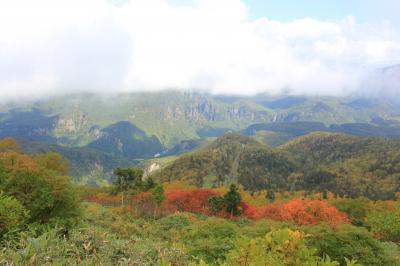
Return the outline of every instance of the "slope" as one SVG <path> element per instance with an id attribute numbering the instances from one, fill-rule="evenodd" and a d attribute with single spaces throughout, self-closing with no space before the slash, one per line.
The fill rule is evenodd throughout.
<path id="1" fill-rule="evenodd" d="M 237 133 L 227 133 L 207 146 L 178 158 L 157 173 L 157 177 L 164 181 L 185 180 L 194 185 L 209 187 L 237 183 L 252 191 L 264 190 L 283 191 L 330 192 L 343 196 L 355 197 L 364 196 L 374 199 L 383 199 L 394 198 L 396 193 L 400 188 L 400 141 L 374 138 L 355 137 L 336 133 L 316 132 L 295 139 L 277 148 L 270 148 L 248 137 L 243 136 Z"/>
<path id="2" fill-rule="evenodd" d="M 285 152 L 272 149 L 248 137 L 243 136 L 238 133 L 230 133 L 225 134 L 204 148 L 182 156 L 169 165 L 158 172 L 158 178 L 164 181 L 181 180 L 186 180 L 198 186 L 209 187 L 214 187 L 222 185 L 226 185 L 233 182 L 241 184 L 246 188 L 250 190 L 256 190 L 272 186 L 277 186 L 285 181 L 289 174 L 296 169 L 296 165 Z"/>

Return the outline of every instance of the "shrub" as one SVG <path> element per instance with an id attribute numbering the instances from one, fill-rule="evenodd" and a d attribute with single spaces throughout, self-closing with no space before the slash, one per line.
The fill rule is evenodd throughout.
<path id="1" fill-rule="evenodd" d="M 348 219 L 346 215 L 340 212 L 334 207 L 323 201 L 317 200 L 293 200 L 286 203 L 282 206 L 281 214 L 282 220 L 289 221 L 293 221 L 297 224 L 301 225 L 308 224 L 316 224 L 320 222 L 326 222 L 335 225 L 348 222 Z"/>
<path id="2" fill-rule="evenodd" d="M 375 211 L 371 212 L 367 217 L 367 221 L 373 233 L 380 239 L 387 241 L 392 241 L 400 244 L 400 207 L 396 206 L 393 210 L 389 210 Z"/>
<path id="3" fill-rule="evenodd" d="M 158 221 L 161 226 L 163 230 L 180 229 L 182 229 L 189 226 L 190 225 L 190 221 L 189 220 L 185 215 L 179 214 L 176 214 L 172 215 L 162 218 Z"/>
<path id="4" fill-rule="evenodd" d="M 308 244 L 317 248 L 319 256 L 327 255 L 331 258 L 338 261 L 343 265 L 345 264 L 344 258 L 354 259 L 363 265 L 396 265 L 391 257 L 386 254 L 384 249 L 380 242 L 374 239 L 372 235 L 365 229 L 348 225 L 343 225 L 335 229 L 329 227 L 323 226 L 308 227 L 307 232 L 312 236 L 308 238 Z"/>
<path id="5" fill-rule="evenodd" d="M 183 238 L 190 254 L 203 260 L 208 263 L 215 263 L 216 261 L 225 259 L 225 255 L 233 246 L 233 241 L 239 233 L 239 227 L 228 220 L 212 217 L 201 223 L 192 226 L 192 230 Z"/>
<path id="6" fill-rule="evenodd" d="M 189 212 L 206 214 L 208 215 L 212 213 L 209 204 L 209 199 L 212 197 L 217 196 L 216 192 L 209 189 L 195 189 L 197 190 L 181 191 L 175 191 L 167 192 L 166 195 L 168 205 L 174 210 L 179 211 Z"/>
<path id="7" fill-rule="evenodd" d="M 13 151 L 0 152 L 0 188 L 7 196 L 12 196 L 20 202 L 24 208 L 28 210 L 30 215 L 29 221 L 43 223 L 53 222 L 62 223 L 66 225 L 71 223 L 79 214 L 79 204 L 73 188 L 68 177 L 63 175 L 68 169 L 68 164 L 59 156 L 54 153 L 40 156 L 32 156 Z"/>
<path id="8" fill-rule="evenodd" d="M 333 205 L 340 211 L 347 214 L 351 221 L 354 225 L 360 226 L 364 225 L 365 219 L 367 215 L 369 206 L 369 200 L 365 198 L 349 199 L 351 198 L 345 198 L 341 199 L 338 199 L 334 201 L 333 200 Z"/>
<path id="9" fill-rule="evenodd" d="M 332 225 L 336 225 L 349 222 L 349 221 L 346 215 L 340 212 L 334 207 L 323 201 L 319 200 L 303 200 L 295 199 L 283 204 L 267 205 L 260 207 L 256 207 L 245 205 L 244 208 L 244 213 L 246 217 L 257 220 L 258 219 L 267 218 L 282 221 L 291 221 L 299 225 L 316 224 L 322 222 L 326 222 Z"/>
<path id="10" fill-rule="evenodd" d="M 19 201 L 13 197 L 6 196 L 1 190 L 0 193 L 0 237 L 5 233 L 11 231 L 20 227 L 26 221 L 29 216 L 29 212 L 25 209 Z"/>
<path id="11" fill-rule="evenodd" d="M 223 265 L 236 265 L 240 266 L 255 265 L 308 265 L 339 265 L 329 260 L 329 264 L 325 263 L 326 261 L 315 255 L 315 250 L 307 246 L 305 240 L 305 234 L 302 232 L 289 229 L 280 229 L 278 230 L 274 230 L 268 233 L 263 237 L 252 238 L 243 237 L 236 240 L 234 248 L 227 254 L 226 259 Z"/>

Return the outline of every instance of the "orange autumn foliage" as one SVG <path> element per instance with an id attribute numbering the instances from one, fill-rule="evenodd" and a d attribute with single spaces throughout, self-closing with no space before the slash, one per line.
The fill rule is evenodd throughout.
<path id="1" fill-rule="evenodd" d="M 210 189 L 194 189 L 196 190 L 182 191 L 170 191 L 166 193 L 166 197 L 167 203 L 170 207 L 172 209 L 179 211 L 198 213 L 209 215 L 211 214 L 211 212 L 208 201 L 211 197 L 219 195 L 216 192 Z"/>
<path id="2" fill-rule="evenodd" d="M 312 225 L 320 223 L 327 223 L 332 225 L 336 225 L 349 222 L 349 218 L 326 201 L 305 199 L 294 199 L 287 202 L 258 206 L 250 205 L 246 202 L 242 202 L 240 208 L 242 211 L 242 216 L 252 220 L 269 219 L 273 220 L 293 222 L 298 225 Z M 162 216 L 177 212 L 183 212 L 198 213 L 208 215 L 212 215 L 209 203 L 209 198 L 222 195 L 221 190 L 209 189 L 194 189 L 190 190 L 183 190 L 165 191 L 166 198 L 158 208 L 155 203 L 151 192 L 142 192 L 131 198 L 127 198 L 130 206 L 134 208 L 139 216 L 148 217 L 153 217 L 156 208 L 158 216 Z M 103 205 L 116 206 L 120 205 L 120 198 L 117 196 L 111 196 L 106 193 L 99 193 L 95 195 L 84 196 L 84 200 L 93 201 Z M 229 214 L 222 211 L 214 215 L 221 217 L 229 218 Z"/>
<path id="3" fill-rule="evenodd" d="M 17 171 L 21 171 L 21 170 L 32 173 L 35 172 L 39 171 L 39 166 L 35 159 L 32 156 L 15 152 L 11 151 L 13 152 L 10 152 L 0 153 L 0 162 L 2 166 L 6 169 L 11 172 Z"/>
<path id="4" fill-rule="evenodd" d="M 336 225 L 349 222 L 349 218 L 343 213 L 337 210 L 337 209 L 326 202 L 319 200 L 305 200 L 295 199 L 282 204 L 268 205 L 260 207 L 245 206 L 244 210 L 244 214 L 247 218 L 256 220 L 265 218 L 282 221 L 291 221 L 299 225 L 310 225 L 317 224 L 321 222 L 325 222 L 332 225 Z"/>
<path id="5" fill-rule="evenodd" d="M 17 143 L 15 139 L 9 138 L 5 138 L 0 141 L 0 153 L 8 152 L 12 152 L 21 153 L 21 149 Z"/>

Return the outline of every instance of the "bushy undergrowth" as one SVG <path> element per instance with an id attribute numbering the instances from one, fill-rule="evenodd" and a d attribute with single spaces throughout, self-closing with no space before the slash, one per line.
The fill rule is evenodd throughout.
<path id="1" fill-rule="evenodd" d="M 0 264 L 9 265 L 208 265 L 337 265 L 358 265 L 355 261 L 363 265 L 398 265 L 398 247 L 377 241 L 366 229 L 360 229 L 352 225 L 341 226 L 333 228 L 326 224 L 299 227 L 292 223 L 285 223 L 269 220 L 252 221 L 248 220 L 235 220 L 178 212 L 160 219 L 134 218 L 129 209 L 109 208 L 93 203 L 86 203 L 83 207 L 83 217 L 79 224 L 66 232 L 60 229 L 40 227 L 14 234 L 14 237 L 2 242 L 3 249 L 0 254 Z M 346 259 L 353 261 L 346 264 Z"/>

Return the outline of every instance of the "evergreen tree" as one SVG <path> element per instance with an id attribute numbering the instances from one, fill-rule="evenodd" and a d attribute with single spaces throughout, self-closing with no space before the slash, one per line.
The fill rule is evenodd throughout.
<path id="1" fill-rule="evenodd" d="M 156 218 L 156 216 L 158 209 L 161 204 L 165 199 L 166 198 L 164 193 L 164 189 L 162 185 L 163 184 L 159 184 L 157 185 L 156 185 L 152 192 L 152 195 L 155 202 L 157 206 L 156 207 L 154 210 L 154 218 Z"/>
<path id="2" fill-rule="evenodd" d="M 269 202 L 273 203 L 275 200 L 275 192 L 272 190 L 268 190 L 266 194 L 266 199 L 270 201 Z"/>
<path id="3" fill-rule="evenodd" d="M 219 212 L 223 210 L 224 206 L 224 198 L 220 196 L 213 196 L 208 199 L 208 202 L 211 210 L 213 214 L 217 214 Z"/>
<path id="4" fill-rule="evenodd" d="M 150 177 L 148 177 L 145 182 L 144 186 L 144 190 L 147 191 L 154 188 L 156 185 L 156 184 L 152 178 Z"/>
<path id="5" fill-rule="evenodd" d="M 236 185 L 232 184 L 230 187 L 230 189 L 223 197 L 227 212 L 229 212 L 231 215 L 231 219 L 234 215 L 235 216 L 240 214 L 239 206 L 241 202 L 241 196 L 237 189 Z"/>
<path id="6" fill-rule="evenodd" d="M 123 168 L 119 168 L 115 169 L 114 173 L 117 177 L 117 178 L 113 183 L 113 193 L 117 193 L 121 192 L 121 205 L 123 208 L 124 204 L 124 196 L 125 192 L 131 189 L 141 190 L 143 187 L 143 180 L 142 182 L 143 171 L 142 169 L 134 168 L 129 168 L 121 169 Z"/>

